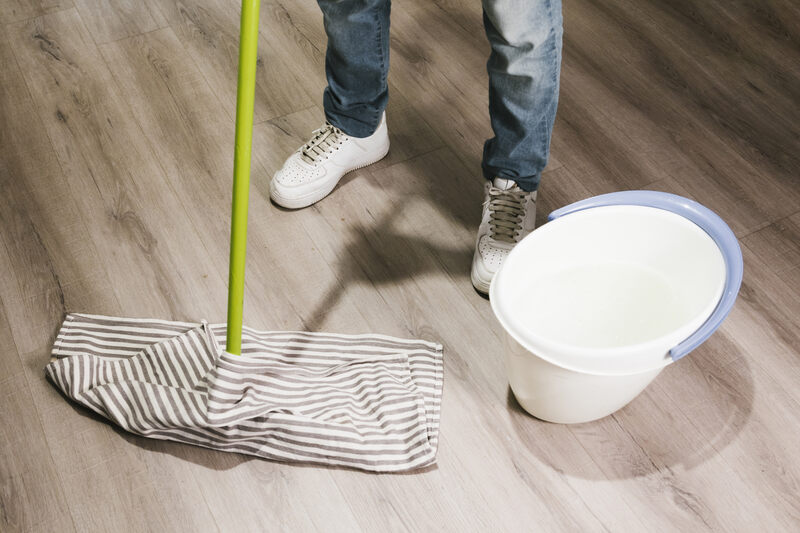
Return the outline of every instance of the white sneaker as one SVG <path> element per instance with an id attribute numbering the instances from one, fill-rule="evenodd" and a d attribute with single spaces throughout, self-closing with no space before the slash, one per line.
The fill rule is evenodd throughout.
<path id="1" fill-rule="evenodd" d="M 483 294 L 488 294 L 491 281 L 512 248 L 523 238 L 533 231 L 535 224 L 536 191 L 526 192 L 519 188 L 514 181 L 496 177 L 492 182 L 486 182 L 482 219 L 478 231 L 471 271 L 472 283 L 476 290 Z"/>
<path id="2" fill-rule="evenodd" d="M 314 132 L 310 140 L 287 159 L 283 166 L 274 176 L 270 184 L 270 195 L 273 201 L 282 207 L 294 209 L 310 206 L 328 195 L 346 173 L 379 161 L 388 153 L 389 145 L 385 112 L 377 129 L 371 136 L 364 138 L 351 137 L 338 128 L 328 123 Z"/>

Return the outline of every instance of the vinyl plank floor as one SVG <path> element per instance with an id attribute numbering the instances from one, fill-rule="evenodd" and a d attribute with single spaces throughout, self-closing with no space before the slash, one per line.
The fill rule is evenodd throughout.
<path id="1" fill-rule="evenodd" d="M 0 24 L 4 24 L 29 19 L 33 17 L 48 13 L 70 8 L 74 4 L 69 0 L 3 0 L 0 4 Z"/>
<path id="2" fill-rule="evenodd" d="M 261 34 L 259 45 L 254 120 L 258 122 L 296 111 L 314 104 L 322 89 L 313 90 L 322 80 L 319 68 L 310 68 L 309 57 L 314 57 L 315 66 L 321 65 L 318 51 L 292 26 L 293 22 L 270 2 L 265 2 L 260 20 Z M 230 117 L 234 117 L 238 58 L 239 18 L 239 5 L 227 0 L 207 0 L 188 4 L 182 1 L 168 0 L 160 4 L 160 9 L 186 48 L 186 55 L 196 62 L 219 99 L 219 104 Z"/>
<path id="3" fill-rule="evenodd" d="M 226 210 L 230 204 L 229 177 L 231 171 L 232 125 L 224 111 L 216 105 L 216 97 L 193 62 L 184 60 L 185 49 L 171 29 L 167 28 L 100 46 L 104 57 L 143 129 L 154 132 L 153 150 L 170 178 L 171 187 L 187 209 L 187 215 L 204 239 L 208 254 L 208 271 L 226 272 L 229 224 L 226 218 L 208 215 Z M 200 484 L 212 515 L 224 523 L 232 523 L 245 530 L 268 529 L 270 524 L 282 524 L 286 529 L 307 530 L 319 515 L 302 512 L 303 506 L 314 507 L 314 494 L 300 491 L 303 484 L 295 470 L 276 477 L 274 465 L 265 463 L 228 476 L 226 488 L 221 488 L 219 481 L 201 477 Z M 259 267 L 250 269 L 247 293 L 255 311 L 248 313 L 248 326 L 281 323 L 282 327 L 298 329 L 302 326 L 296 322 L 297 312 L 290 302 L 300 295 L 279 291 L 281 285 L 261 283 L 257 280 L 281 279 L 291 275 L 282 286 L 300 286 L 309 273 L 311 255 L 302 270 L 283 266 L 272 257 L 269 239 L 279 239 L 285 232 L 257 221 L 271 210 L 265 199 L 254 193 L 250 211 L 256 222 L 250 228 L 250 265 L 268 266 L 262 273 Z M 303 478 L 315 478 L 313 484 L 318 490 L 334 495 L 337 489 L 326 470 L 305 472 Z M 224 291 L 220 291 L 215 303 L 218 310 L 225 307 Z M 237 503 L 252 509 L 246 513 L 230 511 L 237 508 Z M 265 510 L 258 502 L 273 501 L 274 505 Z M 327 263 L 317 261 L 320 268 L 327 269 Z M 258 305 L 259 302 L 275 302 L 268 306 Z M 318 506 L 319 512 L 325 512 L 325 506 Z M 234 486 L 249 488 L 233 490 Z M 331 496 L 329 505 L 337 500 Z"/>
<path id="4" fill-rule="evenodd" d="M 87 27 L 89 32 L 96 43 L 104 43 L 152 31 L 166 26 L 166 20 L 158 7 L 159 3 L 153 0 L 75 0 L 74 3 Z"/>
<path id="5" fill-rule="evenodd" d="M 0 448 L 3 460 L 0 464 L 0 524 L 3 530 L 44 530 L 49 524 L 62 531 L 75 531 L 74 526 L 60 480 L 36 406 L 33 401 L 23 367 L 5 317 L 5 309 L 0 305 L 0 341 L 3 345 L 0 381 L 0 427 L 4 427 Z M 0 247 L 0 255 L 6 254 L 5 248 Z"/>
<path id="6" fill-rule="evenodd" d="M 371 332 L 436 340 L 445 346 L 445 385 L 438 466 L 410 475 L 379 475 L 278 463 L 128 435 L 64 400 L 42 375 L 56 331 L 66 311 L 222 322 L 225 309 L 239 7 L 235 0 L 0 0 L 0 346 L 0 531 L 791 531 L 800 528 L 800 364 L 800 162 L 797 150 L 800 86 L 800 10 L 791 0 L 567 2 L 560 104 L 550 158 L 539 192 L 537 222 L 544 223 L 549 211 L 594 194 L 630 188 L 661 190 L 697 199 L 721 214 L 741 240 L 746 274 L 738 303 L 720 330 L 687 359 L 669 367 L 632 403 L 604 420 L 569 427 L 541 422 L 524 413 L 509 390 L 502 357 L 502 329 L 469 283 L 469 268 L 482 199 L 481 148 L 490 131 L 487 107 L 486 53 L 479 2 L 468 0 L 411 0 L 393 5 L 389 121 L 392 149 L 385 161 L 349 174 L 329 197 L 309 209 L 288 212 L 271 204 L 267 185 L 274 172 L 323 120 L 325 32 L 314 0 L 262 1 L 247 266 L 245 321 L 254 328 Z"/>

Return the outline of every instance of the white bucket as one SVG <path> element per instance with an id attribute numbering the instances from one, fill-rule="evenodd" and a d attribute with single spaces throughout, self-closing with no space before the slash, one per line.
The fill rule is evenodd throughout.
<path id="1" fill-rule="evenodd" d="M 716 329 L 730 310 L 741 282 L 741 253 L 732 232 L 713 212 L 685 198 L 651 191 L 631 191 L 596 197 L 564 208 L 551 215 L 551 221 L 533 232 L 514 248 L 491 284 L 490 295 L 493 311 L 507 332 L 506 349 L 509 383 L 520 405 L 536 417 L 553 422 L 574 423 L 598 419 L 623 407 L 641 392 L 667 364 L 690 352 Z"/>

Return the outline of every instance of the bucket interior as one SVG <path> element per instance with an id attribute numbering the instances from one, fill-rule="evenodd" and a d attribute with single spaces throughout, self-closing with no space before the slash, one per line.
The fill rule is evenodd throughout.
<path id="1" fill-rule="evenodd" d="M 498 285 L 492 293 L 493 305 L 501 321 L 518 340 L 548 352 L 555 359 L 564 354 L 581 358 L 622 355 L 624 350 L 633 356 L 636 346 L 654 350 L 650 356 L 660 362 L 667 351 L 698 328 L 712 312 L 721 295 L 725 280 L 725 263 L 719 248 L 703 230 L 682 216 L 661 209 L 638 206 L 610 206 L 585 210 L 559 218 L 536 230 L 515 248 L 497 278 Z M 631 368 L 647 366 L 645 361 L 630 363 Z M 620 372 L 626 363 L 621 360 L 614 363 Z M 567 361 L 567 366 L 580 363 Z"/>

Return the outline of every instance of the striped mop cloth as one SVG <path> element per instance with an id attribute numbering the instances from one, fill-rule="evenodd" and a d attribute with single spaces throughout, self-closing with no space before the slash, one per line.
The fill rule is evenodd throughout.
<path id="1" fill-rule="evenodd" d="M 242 357 L 224 353 L 225 325 L 107 317 L 82 314 L 68 314 L 51 351 L 55 358 L 46 368 L 46 376 L 70 398 L 133 433 L 157 439 L 171 440 L 220 450 L 255 455 L 266 459 L 343 466 L 378 472 L 405 471 L 434 464 L 437 447 L 443 372 L 441 345 L 419 340 L 406 340 L 380 335 L 347 335 L 299 332 L 264 332 L 243 328 Z"/>

